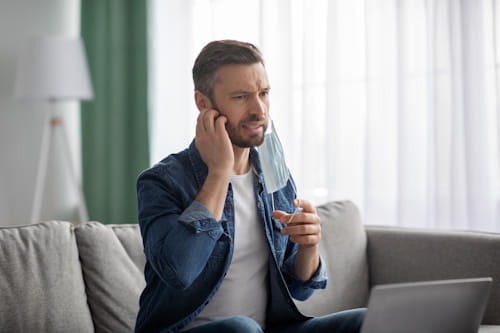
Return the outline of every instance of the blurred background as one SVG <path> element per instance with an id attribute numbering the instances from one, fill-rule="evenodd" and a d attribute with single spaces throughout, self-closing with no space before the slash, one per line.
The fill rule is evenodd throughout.
<path id="1" fill-rule="evenodd" d="M 193 102 L 192 65 L 197 54 L 205 44 L 214 39 L 237 39 L 252 42 L 263 52 L 271 85 L 271 114 L 284 147 L 288 165 L 298 185 L 299 196 L 319 204 L 332 200 L 351 200 L 360 208 L 364 223 L 500 232 L 500 0 L 438 0 L 154 0 L 144 1 L 92 0 L 70 1 L 0 0 L 0 217 L 0 225 L 29 224 L 45 112 L 50 112 L 46 103 L 18 101 L 13 95 L 17 58 L 24 42 L 33 35 L 63 35 L 83 38 L 94 92 L 93 100 L 60 102 L 55 111 L 65 118 L 74 163 L 84 191 L 90 219 L 108 223 L 136 223 L 135 180 L 140 171 L 188 145 L 193 138 L 197 111 Z M 71 185 L 58 148 L 53 144 L 44 192 L 41 219 L 77 220 L 78 194 Z"/>

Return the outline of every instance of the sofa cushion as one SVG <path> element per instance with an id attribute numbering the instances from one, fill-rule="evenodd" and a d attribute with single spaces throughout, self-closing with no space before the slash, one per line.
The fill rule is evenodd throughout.
<path id="1" fill-rule="evenodd" d="M 119 225 L 107 225 L 107 227 L 112 229 L 115 234 L 118 238 L 121 244 L 124 248 L 127 254 L 140 271 L 142 276 L 146 262 L 146 258 L 144 252 L 143 243 L 138 224 L 133 224 L 125 225 L 121 224 Z"/>
<path id="2" fill-rule="evenodd" d="M 143 270 L 145 259 L 142 249 L 142 243 L 140 233 L 137 225 L 106 225 L 96 222 L 89 222 L 78 226 L 75 230 L 85 281 L 87 288 L 88 301 L 93 318 L 96 332 L 130 332 L 134 330 L 136 318 L 139 306 L 138 301 L 145 284 Z"/>
<path id="3" fill-rule="evenodd" d="M 329 278 L 326 290 L 318 290 L 305 302 L 295 302 L 300 310 L 307 314 L 317 316 L 347 309 L 366 306 L 368 294 L 368 276 L 366 252 L 366 236 L 357 207 L 351 201 L 341 201 L 339 202 L 330 202 L 317 207 L 318 214 L 321 218 L 322 238 L 320 245 L 320 254 L 327 267 Z"/>
<path id="4" fill-rule="evenodd" d="M 0 227 L 0 332 L 93 332 L 94 328 L 87 303 L 83 278 L 72 224 L 68 222 L 59 222 L 53 221 L 20 227 Z"/>

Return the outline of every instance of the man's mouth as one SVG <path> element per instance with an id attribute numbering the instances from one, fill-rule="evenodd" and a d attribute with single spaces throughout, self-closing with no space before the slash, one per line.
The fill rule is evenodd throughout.
<path id="1" fill-rule="evenodd" d="M 264 124 L 260 122 L 252 122 L 250 123 L 246 123 L 242 125 L 244 131 L 251 135 L 257 135 L 262 133 L 263 132 Z"/>
<path id="2" fill-rule="evenodd" d="M 256 129 L 264 125 L 259 123 L 258 123 L 256 124 L 248 124 L 242 125 L 245 127 L 251 129 Z"/>

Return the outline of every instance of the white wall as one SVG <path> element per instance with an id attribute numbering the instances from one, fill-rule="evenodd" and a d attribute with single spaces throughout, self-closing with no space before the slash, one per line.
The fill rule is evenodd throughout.
<path id="1" fill-rule="evenodd" d="M 79 21 L 80 0 L 0 0 L 0 226 L 29 224 L 31 215 L 42 132 L 49 106 L 41 102 L 23 102 L 13 99 L 13 91 L 18 54 L 26 39 L 34 36 L 51 35 L 79 36 Z M 49 172 L 47 173 L 41 219 L 76 220 L 77 195 L 71 187 L 69 175 L 61 155 L 60 145 L 54 144 L 49 157 Z M 72 151 L 73 164 L 77 167 L 77 174 L 80 175 L 80 143 L 79 104 L 75 102 L 67 102 L 56 106 L 56 112 L 62 114 L 70 140 L 70 147 Z"/>

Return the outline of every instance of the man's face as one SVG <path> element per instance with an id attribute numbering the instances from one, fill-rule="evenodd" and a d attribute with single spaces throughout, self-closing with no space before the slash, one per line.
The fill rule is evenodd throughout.
<path id="1" fill-rule="evenodd" d="M 268 96 L 270 88 L 264 66 L 260 63 L 246 65 L 227 65 L 222 67 L 217 70 L 215 83 L 213 91 L 213 99 L 212 104 L 219 112 L 227 118 L 226 129 L 233 145 L 243 148 L 253 147 L 261 145 L 264 139 L 264 134 L 267 128 L 269 111 L 269 101 Z"/>

